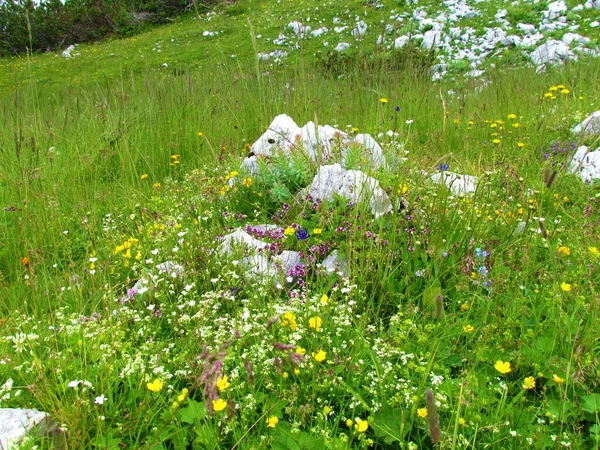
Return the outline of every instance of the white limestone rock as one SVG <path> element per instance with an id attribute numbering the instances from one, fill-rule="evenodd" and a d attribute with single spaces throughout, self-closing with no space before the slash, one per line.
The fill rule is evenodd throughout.
<path id="1" fill-rule="evenodd" d="M 571 161 L 569 167 L 569 171 L 578 175 L 584 182 L 589 183 L 596 179 L 600 179 L 600 148 L 596 149 L 596 151 L 591 152 L 587 146 L 580 146 Z"/>
<path id="2" fill-rule="evenodd" d="M 273 256 L 273 261 L 278 268 L 285 273 L 292 269 L 297 265 L 302 263 L 301 258 L 301 254 L 296 251 L 291 251 L 285 250 L 280 254 L 274 257 Z"/>
<path id="3" fill-rule="evenodd" d="M 67 59 L 73 58 L 71 53 L 75 50 L 75 45 L 70 45 L 62 52 L 62 56 Z"/>
<path id="4" fill-rule="evenodd" d="M 576 134 L 592 135 L 596 135 L 600 134 L 600 110 L 595 112 L 590 115 L 582 122 L 573 128 L 572 132 Z"/>
<path id="5" fill-rule="evenodd" d="M 556 40 L 550 40 L 540 46 L 530 54 L 530 57 L 539 70 L 546 64 L 562 63 L 568 59 L 574 59 L 575 56 L 564 42 Z"/>
<path id="6" fill-rule="evenodd" d="M 245 246 L 251 250 L 263 250 L 268 244 L 255 238 L 242 229 L 238 228 L 233 232 L 224 236 L 221 241 L 220 246 L 220 253 L 226 255 L 232 255 L 236 249 Z"/>
<path id="7" fill-rule="evenodd" d="M 51 431 L 54 427 L 48 414 L 34 409 L 22 409 L 0 408 L 0 449 L 17 449 L 19 443 L 27 436 L 31 434 L 43 435 Z"/>
<path id="8" fill-rule="evenodd" d="M 396 38 L 394 42 L 394 48 L 399 49 L 405 46 L 410 40 L 411 39 L 407 36 L 401 36 L 397 38 Z"/>
<path id="9" fill-rule="evenodd" d="M 370 134 L 359 134 L 354 137 L 353 142 L 363 147 L 365 151 L 363 157 L 373 168 L 377 169 L 385 166 L 386 161 L 381 147 Z M 347 151 L 345 148 L 342 152 L 342 165 L 345 166 L 344 162 L 345 162 L 347 155 Z"/>
<path id="10" fill-rule="evenodd" d="M 328 273 L 341 273 L 343 277 L 348 277 L 350 274 L 350 267 L 348 262 L 346 258 L 336 249 L 329 255 L 323 260 L 322 264 Z"/>
<path id="11" fill-rule="evenodd" d="M 273 156 L 278 150 L 289 151 L 289 149 L 295 146 L 297 136 L 300 135 L 300 129 L 293 119 L 285 114 L 282 114 L 275 117 L 265 132 L 251 147 L 251 152 L 255 155 Z"/>
<path id="12" fill-rule="evenodd" d="M 328 125 L 322 126 L 315 126 L 314 122 L 310 121 L 300 129 L 301 140 L 303 149 L 307 155 L 313 162 L 320 161 L 324 161 L 332 157 L 335 148 L 344 144 L 348 138 L 347 134 L 340 130 Z"/>
<path id="13" fill-rule="evenodd" d="M 315 199 L 332 201 L 335 194 L 357 203 L 368 201 L 371 208 L 372 213 L 377 217 L 392 211 L 392 205 L 390 200 L 386 193 L 379 187 L 379 182 L 373 178 L 369 177 L 363 172 L 356 170 L 344 170 L 339 163 L 334 165 L 321 166 L 318 171 L 311 184 L 307 189 L 309 194 Z"/>
<path id="14" fill-rule="evenodd" d="M 346 50 L 350 48 L 350 44 L 348 43 L 342 42 L 337 45 L 334 50 L 338 52 L 341 52 Z"/>
<path id="15" fill-rule="evenodd" d="M 424 49 L 431 50 L 435 46 L 439 45 L 442 36 L 440 30 L 430 30 L 425 32 L 423 36 L 423 40 L 421 44 Z"/>
<path id="16" fill-rule="evenodd" d="M 430 176 L 431 180 L 438 184 L 445 184 L 452 194 L 457 195 L 464 195 L 475 192 L 479 182 L 479 178 L 474 176 L 455 173 L 448 171 L 443 171 Z"/>

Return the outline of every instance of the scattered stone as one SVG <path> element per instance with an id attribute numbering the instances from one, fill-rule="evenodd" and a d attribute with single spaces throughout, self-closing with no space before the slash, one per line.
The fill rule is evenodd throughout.
<path id="1" fill-rule="evenodd" d="M 595 112 L 590 115 L 582 122 L 573 128 L 572 132 L 576 134 L 592 135 L 596 135 L 600 134 L 600 110 Z"/>
<path id="2" fill-rule="evenodd" d="M 73 58 L 72 57 L 71 51 L 72 53 L 75 49 L 75 45 L 70 45 L 62 52 L 62 56 L 67 59 Z"/>
<path id="3" fill-rule="evenodd" d="M 568 59 L 574 59 L 575 56 L 564 42 L 556 40 L 550 40 L 540 46 L 530 54 L 530 57 L 539 70 L 543 69 L 546 64 L 558 63 L 562 63 Z"/>
<path id="4" fill-rule="evenodd" d="M 350 274 L 350 267 L 348 262 L 346 258 L 336 249 L 329 255 L 323 260 L 322 264 L 328 273 L 341 273 L 343 277 L 348 277 Z"/>
<path id="5" fill-rule="evenodd" d="M 452 194 L 457 195 L 464 195 L 475 192 L 479 182 L 479 178 L 474 176 L 454 173 L 454 172 L 444 171 L 435 174 L 431 176 L 431 180 L 438 184 L 445 184 Z"/>
<path id="6" fill-rule="evenodd" d="M 390 200 L 386 193 L 379 186 L 379 182 L 373 178 L 358 170 L 344 170 L 339 163 L 334 165 L 321 166 L 318 171 L 311 184 L 305 191 L 315 199 L 332 201 L 335 194 L 347 199 L 355 203 L 359 203 L 368 200 L 373 214 L 377 217 L 387 213 L 391 212 L 393 208 Z"/>
<path id="7" fill-rule="evenodd" d="M 591 152 L 587 146 L 580 146 L 570 162 L 569 169 L 570 173 L 576 173 L 584 182 L 589 183 L 596 179 L 600 179 L 600 148 L 595 151 Z"/>
<path id="8" fill-rule="evenodd" d="M 220 244 L 220 250 L 221 254 L 231 255 L 237 249 L 244 245 L 251 250 L 263 250 L 268 244 L 255 238 L 242 229 L 238 228 L 233 232 L 223 237 Z"/>
<path id="9" fill-rule="evenodd" d="M 278 268 L 285 273 L 292 269 L 297 265 L 302 263 L 301 258 L 301 254 L 296 251 L 291 251 L 285 250 L 279 255 L 273 257 L 273 261 Z"/>
<path id="10" fill-rule="evenodd" d="M 337 45 L 334 50 L 338 52 L 341 52 L 346 50 L 350 48 L 350 44 L 348 43 L 342 42 Z"/>
<path id="11" fill-rule="evenodd" d="M 22 409 L 0 408 L 0 449 L 6 449 L 17 448 L 20 441 L 29 435 L 44 435 L 52 432 L 55 427 L 50 417 L 47 413 L 32 409 Z"/>

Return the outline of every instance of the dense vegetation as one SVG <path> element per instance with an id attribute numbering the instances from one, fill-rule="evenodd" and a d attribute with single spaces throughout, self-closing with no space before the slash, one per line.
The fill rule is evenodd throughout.
<path id="1" fill-rule="evenodd" d="M 306 0 L 300 3 L 246 0 L 156 28 L 130 38 L 80 46 L 70 59 L 51 53 L 0 60 L 0 392 L 0 407 L 35 408 L 50 413 L 72 449 L 447 449 L 598 448 L 600 444 L 600 183 L 584 183 L 568 166 L 577 146 L 598 147 L 599 137 L 572 132 L 572 127 L 600 108 L 600 62 L 592 53 L 537 72 L 520 47 L 496 48 L 479 76 L 462 76 L 470 67 L 463 61 L 447 61 L 448 75 L 432 82 L 432 68 L 444 54 L 438 49 L 424 51 L 414 42 L 399 49 L 376 42 L 390 23 L 389 41 L 413 29 L 414 3 Z M 321 167 L 300 150 L 259 160 L 260 172 L 250 173 L 240 165 L 275 116 L 285 112 L 301 126 L 310 121 L 334 125 L 349 136 L 369 132 L 382 146 L 387 165 L 376 169 L 356 146 L 343 163 L 376 179 L 395 207 L 393 213 L 374 216 L 369 205 L 337 196 L 331 201 L 316 201 L 302 192 Z M 303 261 L 284 273 L 257 271 L 253 253 L 242 245 L 230 253 L 223 250 L 223 238 L 238 228 L 267 243 L 269 263 L 282 251 L 302 251 Z M 540 20 L 548 2 L 470 2 L 481 15 L 459 24 L 481 33 L 502 7 L 514 26 L 522 20 Z M 458 193 L 432 179 L 450 171 L 479 177 L 476 192 Z M 331 29 L 320 37 L 296 37 L 287 24 L 294 20 Z M 345 258 L 348 270 L 326 271 L 323 262 L 334 250 Z M 590 34 L 600 9 L 581 12 L 579 32 Z M 32 436 L 22 448 L 51 448 L 52 438 Z M 363 37 L 351 34 L 361 19 L 370 25 Z M 440 2 L 419 2 L 433 17 Z M 259 56 L 283 48 L 289 55 L 264 59 Z M 341 53 L 332 49 L 342 40 L 353 45 Z M 570 26 L 579 19 L 569 12 Z"/>
<path id="2" fill-rule="evenodd" d="M 0 55 L 13 55 L 29 52 L 52 51 L 64 48 L 72 44 L 91 42 L 110 36 L 127 36 L 139 31 L 149 23 L 160 23 L 173 18 L 180 14 L 190 11 L 196 3 L 192 0 L 69 0 L 65 2 L 58 0 L 47 0 L 40 3 L 29 0 L 4 0 L 0 5 Z M 212 1 L 202 2 L 202 9 L 211 6 Z"/>

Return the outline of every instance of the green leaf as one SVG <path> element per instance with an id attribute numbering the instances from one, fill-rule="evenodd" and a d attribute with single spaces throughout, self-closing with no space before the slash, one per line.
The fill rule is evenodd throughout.
<path id="1" fill-rule="evenodd" d="M 193 424 L 200 420 L 204 419 L 207 413 L 206 408 L 204 404 L 193 400 L 188 398 L 188 405 L 180 410 L 178 414 L 181 421 L 188 424 Z"/>
<path id="2" fill-rule="evenodd" d="M 582 402 L 583 400 L 582 408 L 584 411 L 593 414 L 600 412 L 600 394 L 596 393 L 595 394 L 587 395 L 582 396 Z"/>

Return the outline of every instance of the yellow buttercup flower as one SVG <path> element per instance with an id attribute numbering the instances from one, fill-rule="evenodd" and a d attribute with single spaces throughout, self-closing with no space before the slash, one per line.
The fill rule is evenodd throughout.
<path id="1" fill-rule="evenodd" d="M 313 352 L 312 355 L 316 362 L 323 362 L 326 358 L 327 353 L 321 349 L 317 352 Z"/>
<path id="2" fill-rule="evenodd" d="M 152 392 L 158 392 L 162 390 L 163 386 L 163 382 L 159 379 L 158 378 L 153 381 L 154 382 L 147 383 L 147 389 L 151 391 Z"/>
<path id="3" fill-rule="evenodd" d="M 296 230 L 292 227 L 287 227 L 284 231 L 284 235 L 289 236 L 295 234 Z"/>
<path id="4" fill-rule="evenodd" d="M 319 316 L 314 316 L 316 317 L 311 317 L 309 320 L 309 327 L 315 329 L 315 331 L 320 331 L 323 321 Z"/>
<path id="5" fill-rule="evenodd" d="M 468 324 L 463 327 L 463 331 L 466 333 L 470 333 L 474 331 L 474 327 L 472 325 Z"/>
<path id="6" fill-rule="evenodd" d="M 533 376 L 529 376 L 524 379 L 522 387 L 526 390 L 530 390 L 535 388 L 536 384 L 535 378 Z"/>
<path id="7" fill-rule="evenodd" d="M 507 374 L 507 373 L 511 372 L 511 366 L 510 362 L 504 362 L 500 360 L 499 360 L 495 363 L 494 367 L 496 370 L 503 374 Z"/>
<path id="8" fill-rule="evenodd" d="M 570 292 L 572 287 L 571 284 L 564 282 L 562 282 L 560 286 L 562 291 L 566 292 Z"/>
<path id="9" fill-rule="evenodd" d="M 297 328 L 296 315 L 292 312 L 287 312 L 283 314 L 283 319 L 280 326 L 284 327 L 289 326 L 292 331 L 295 331 Z"/>
<path id="10" fill-rule="evenodd" d="M 318 228 L 314 228 L 312 232 L 314 234 L 320 234 L 322 233 L 322 229 Z"/>
<path id="11" fill-rule="evenodd" d="M 212 401 L 212 404 L 214 411 L 218 412 L 223 410 L 225 409 L 227 405 L 227 401 L 221 398 Z"/>
<path id="12" fill-rule="evenodd" d="M 216 385 L 219 391 L 221 392 L 228 388 L 230 385 L 227 375 L 222 377 L 218 377 L 216 383 Z"/>
<path id="13" fill-rule="evenodd" d="M 276 416 L 269 416 L 271 417 L 267 418 L 267 427 L 269 428 L 273 428 L 278 424 L 279 420 L 280 419 Z"/>
<path id="14" fill-rule="evenodd" d="M 600 256 L 600 250 L 596 247 L 588 247 L 588 251 L 593 255 L 596 256 Z"/>
<path id="15" fill-rule="evenodd" d="M 388 103 L 388 99 L 387 98 L 383 98 L 383 97 L 379 99 L 380 103 L 384 104 Z"/>
<path id="16" fill-rule="evenodd" d="M 306 353 L 306 349 L 305 349 L 301 347 L 297 347 L 295 350 L 295 353 L 302 355 L 305 355 Z"/>
<path id="17" fill-rule="evenodd" d="M 517 119 L 517 114 L 512 113 L 507 115 L 508 119 L 514 120 Z"/>
<path id="18" fill-rule="evenodd" d="M 187 388 L 183 388 L 180 395 L 178 395 L 177 400 L 180 404 L 181 403 L 187 398 L 189 392 Z"/>
<path id="19" fill-rule="evenodd" d="M 144 179 L 148 178 L 148 174 L 144 173 L 146 174 L 142 174 L 140 177 L 141 180 L 146 180 Z"/>
<path id="20" fill-rule="evenodd" d="M 417 409 L 417 415 L 422 418 L 426 418 L 428 414 L 427 409 L 428 408 L 421 408 Z"/>
<path id="21" fill-rule="evenodd" d="M 328 304 L 329 296 L 328 298 L 327 294 L 323 294 L 320 300 L 321 304 L 326 305 Z"/>
<path id="22" fill-rule="evenodd" d="M 552 378 L 555 383 L 558 384 L 563 384 L 565 381 L 565 379 L 558 376 L 559 375 L 554 374 Z"/>
<path id="23" fill-rule="evenodd" d="M 357 418 L 354 426 L 356 430 L 360 433 L 365 433 L 368 428 L 368 422 L 359 418 Z"/>

